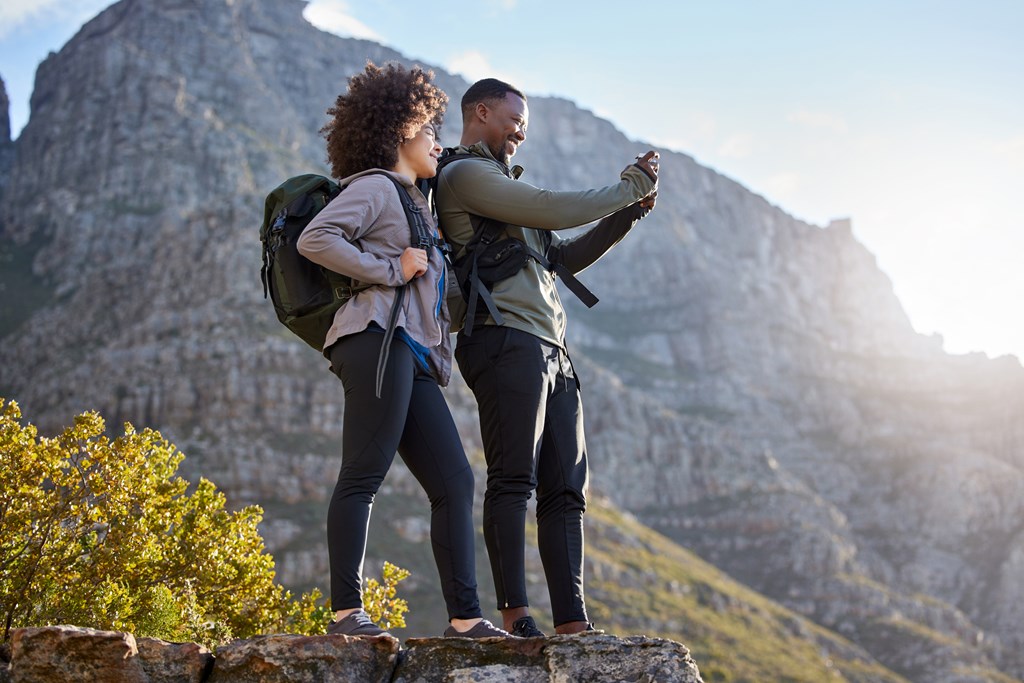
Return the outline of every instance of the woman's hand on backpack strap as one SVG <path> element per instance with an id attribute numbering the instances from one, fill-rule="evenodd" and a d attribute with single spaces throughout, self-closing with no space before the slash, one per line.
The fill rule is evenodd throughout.
<path id="1" fill-rule="evenodd" d="M 407 282 L 426 273 L 428 260 L 426 251 L 422 249 L 408 247 L 404 250 L 400 258 L 401 267 L 404 279 Z"/>

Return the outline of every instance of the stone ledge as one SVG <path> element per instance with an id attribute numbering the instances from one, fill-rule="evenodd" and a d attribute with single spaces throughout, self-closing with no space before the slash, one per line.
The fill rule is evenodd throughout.
<path id="1" fill-rule="evenodd" d="M 17 629 L 12 634 L 10 667 L 0 667 L 0 683 L 24 683 L 49 680 L 116 683 L 321 683 L 329 680 L 392 683 L 565 683 L 576 680 L 598 683 L 703 683 L 696 665 L 685 646 L 669 640 L 636 636 L 621 638 L 601 633 L 522 639 L 409 638 L 403 650 L 395 638 L 352 638 L 340 635 L 310 636 L 279 634 L 234 641 L 218 649 L 216 656 L 193 643 L 176 644 L 148 638 L 136 640 L 132 634 L 63 626 Z"/>
<path id="2" fill-rule="evenodd" d="M 698 683 L 702 681 L 698 669 L 687 648 L 674 641 L 642 636 L 618 637 L 595 632 L 576 635 L 521 639 L 454 639 L 436 638 L 408 639 L 403 661 L 396 671 L 394 683 L 425 683 L 435 681 L 450 683 L 537 683 L 583 681 L 590 683 Z"/>
<path id="3" fill-rule="evenodd" d="M 11 634 L 11 661 L 8 673 L 10 683 L 24 683 L 42 681 L 102 681 L 106 683 L 201 683 L 208 675 L 215 657 L 205 648 L 193 643 L 172 643 L 150 638 L 137 639 L 130 633 L 105 631 L 69 626 L 15 629 Z"/>
<path id="4" fill-rule="evenodd" d="M 387 682 L 391 680 L 398 659 L 399 643 L 397 639 L 387 637 L 363 638 L 340 635 L 308 636 L 277 634 L 234 641 L 218 649 L 209 683 L 255 683 L 345 681 Z"/>

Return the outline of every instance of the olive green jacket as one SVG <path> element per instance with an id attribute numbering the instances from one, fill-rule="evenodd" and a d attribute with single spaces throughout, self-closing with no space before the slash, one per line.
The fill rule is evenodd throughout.
<path id="1" fill-rule="evenodd" d="M 471 153 L 480 158 L 454 161 L 445 166 L 438 179 L 435 199 L 439 224 L 446 238 L 456 249 L 456 254 L 473 236 L 472 216 L 482 216 L 507 224 L 504 235 L 521 240 L 540 253 L 545 253 L 545 235 L 540 231 L 554 231 L 571 228 L 604 218 L 596 227 L 571 240 L 563 240 L 551 232 L 551 245 L 571 271 L 579 272 L 595 261 L 623 237 L 641 215 L 637 202 L 656 189 L 656 182 L 637 166 L 631 165 L 621 173 L 619 182 L 600 188 L 576 191 L 554 191 L 538 188 L 519 180 L 522 168 L 514 166 L 514 172 L 495 160 L 484 143 L 478 143 L 468 147 L 458 146 L 455 153 Z M 557 291 L 553 274 L 531 259 L 522 271 L 492 287 L 492 296 L 507 326 L 525 331 L 553 344 L 564 347 L 566 316 Z M 449 299 L 455 330 L 459 327 L 462 316 Z M 485 324 L 495 325 L 489 315 Z"/>

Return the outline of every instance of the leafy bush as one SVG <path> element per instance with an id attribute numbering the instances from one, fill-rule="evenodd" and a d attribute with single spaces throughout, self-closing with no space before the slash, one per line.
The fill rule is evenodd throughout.
<path id="1" fill-rule="evenodd" d="M 385 561 L 383 565 L 382 576 L 382 583 L 373 578 L 368 578 L 362 592 L 364 609 L 375 623 L 385 630 L 404 628 L 406 624 L 404 616 L 408 609 L 407 600 L 397 597 L 397 584 L 409 576 L 409 571 Z"/>
<path id="2" fill-rule="evenodd" d="M 123 435 L 112 440 L 104 435 L 104 420 L 94 412 L 83 413 L 56 438 L 39 437 L 33 425 L 22 426 L 19 405 L 0 399 L 0 615 L 5 643 L 14 627 L 65 623 L 174 640 L 189 640 L 213 646 L 235 637 L 247 637 L 268 632 L 323 633 L 330 616 L 317 589 L 296 599 L 275 582 L 274 559 L 266 552 L 257 528 L 263 511 L 255 505 L 233 512 L 225 509 L 225 497 L 204 478 L 193 488 L 175 473 L 184 456 L 155 430 L 137 431 L 127 423 Z M 382 606 L 401 617 L 397 603 Z"/>

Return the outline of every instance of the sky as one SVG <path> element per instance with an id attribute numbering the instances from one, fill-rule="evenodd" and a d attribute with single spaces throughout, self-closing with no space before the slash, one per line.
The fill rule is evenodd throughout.
<path id="1" fill-rule="evenodd" d="M 682 0 L 640 3 L 533 0 L 445 0 L 413 4 L 399 0 L 311 0 L 305 18 L 326 31 L 379 41 L 406 55 L 473 80 L 491 75 L 514 83 L 530 95 L 559 95 L 611 121 L 630 138 L 686 154 L 754 191 L 796 217 L 824 227 L 833 218 L 850 217 L 856 237 L 877 257 L 917 332 L 941 335 L 949 353 L 1024 354 L 1024 103 L 1024 0 Z M 28 116 L 28 103 L 36 65 L 107 4 L 109 0 L 5 0 L 0 7 L 0 68 L 11 102 L 12 134 L 16 137 Z"/>

